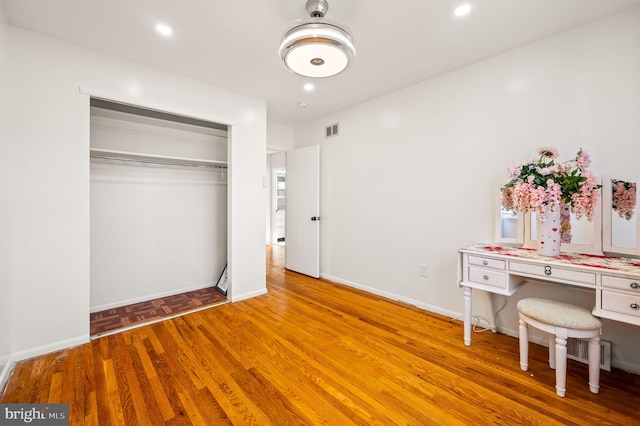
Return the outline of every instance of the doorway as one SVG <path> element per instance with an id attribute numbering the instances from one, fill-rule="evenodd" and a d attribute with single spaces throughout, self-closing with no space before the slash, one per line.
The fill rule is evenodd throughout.
<path id="1" fill-rule="evenodd" d="M 273 169 L 273 176 L 272 181 L 274 185 L 272 192 L 273 196 L 272 205 L 274 209 L 273 233 L 272 240 L 273 244 L 284 245 L 286 240 L 286 170 L 284 169 Z"/>

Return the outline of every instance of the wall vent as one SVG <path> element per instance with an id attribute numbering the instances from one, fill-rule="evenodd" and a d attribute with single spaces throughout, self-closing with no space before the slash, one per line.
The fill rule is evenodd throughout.
<path id="1" fill-rule="evenodd" d="M 328 138 L 332 137 L 340 135 L 339 134 L 339 123 L 335 123 L 326 127 L 325 139 L 326 138 Z"/>
<path id="2" fill-rule="evenodd" d="M 582 363 L 588 364 L 588 339 L 580 339 L 570 338 L 567 342 L 567 357 Z M 600 342 L 600 368 L 606 371 L 611 371 L 611 342 L 602 340 Z"/>

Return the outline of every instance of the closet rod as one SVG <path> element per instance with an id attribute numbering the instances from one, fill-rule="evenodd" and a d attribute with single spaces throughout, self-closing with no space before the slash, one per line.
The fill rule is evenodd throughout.
<path id="1" fill-rule="evenodd" d="M 126 161 L 145 163 L 151 164 L 168 165 L 204 168 L 214 168 L 227 169 L 227 165 L 211 160 L 201 160 L 182 158 L 175 158 L 141 154 L 122 152 L 103 150 L 92 149 L 90 152 L 90 157 L 95 158 L 111 160 Z"/>

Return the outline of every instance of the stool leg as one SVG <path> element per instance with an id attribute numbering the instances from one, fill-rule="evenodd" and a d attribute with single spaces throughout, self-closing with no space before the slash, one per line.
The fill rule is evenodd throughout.
<path id="1" fill-rule="evenodd" d="M 520 366 L 523 371 L 528 371 L 528 330 L 527 325 L 520 317 L 519 322 L 519 337 L 520 359 Z"/>
<path id="2" fill-rule="evenodd" d="M 567 358 L 567 349 L 566 328 L 563 333 L 557 333 L 555 341 L 556 363 L 556 392 L 558 396 L 565 397 L 566 391 L 566 380 Z"/>
<path id="3" fill-rule="evenodd" d="M 549 343 L 549 365 L 551 369 L 555 369 L 556 368 L 555 355 L 556 354 L 555 349 L 555 335 L 551 334 L 550 333 L 548 337 Z"/>
<path id="4" fill-rule="evenodd" d="M 588 354 L 589 376 L 589 388 L 592 393 L 597 394 L 599 393 L 600 361 L 601 363 L 600 356 L 601 355 L 600 348 L 600 336 L 589 338 Z"/>

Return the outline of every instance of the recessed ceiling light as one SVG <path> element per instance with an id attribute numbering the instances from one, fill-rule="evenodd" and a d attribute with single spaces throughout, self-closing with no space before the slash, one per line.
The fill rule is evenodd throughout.
<path id="1" fill-rule="evenodd" d="M 155 26 L 157 32 L 165 36 L 171 36 L 173 31 L 172 28 L 164 24 L 157 24 L 156 27 Z"/>
<path id="2" fill-rule="evenodd" d="M 454 12 L 455 15 L 460 17 L 466 15 L 470 12 L 471 8 L 471 5 L 467 4 L 464 4 L 457 7 Z"/>
<path id="3" fill-rule="evenodd" d="M 310 92 L 314 90 L 314 85 L 311 83 L 307 83 L 303 85 L 305 91 Z"/>

